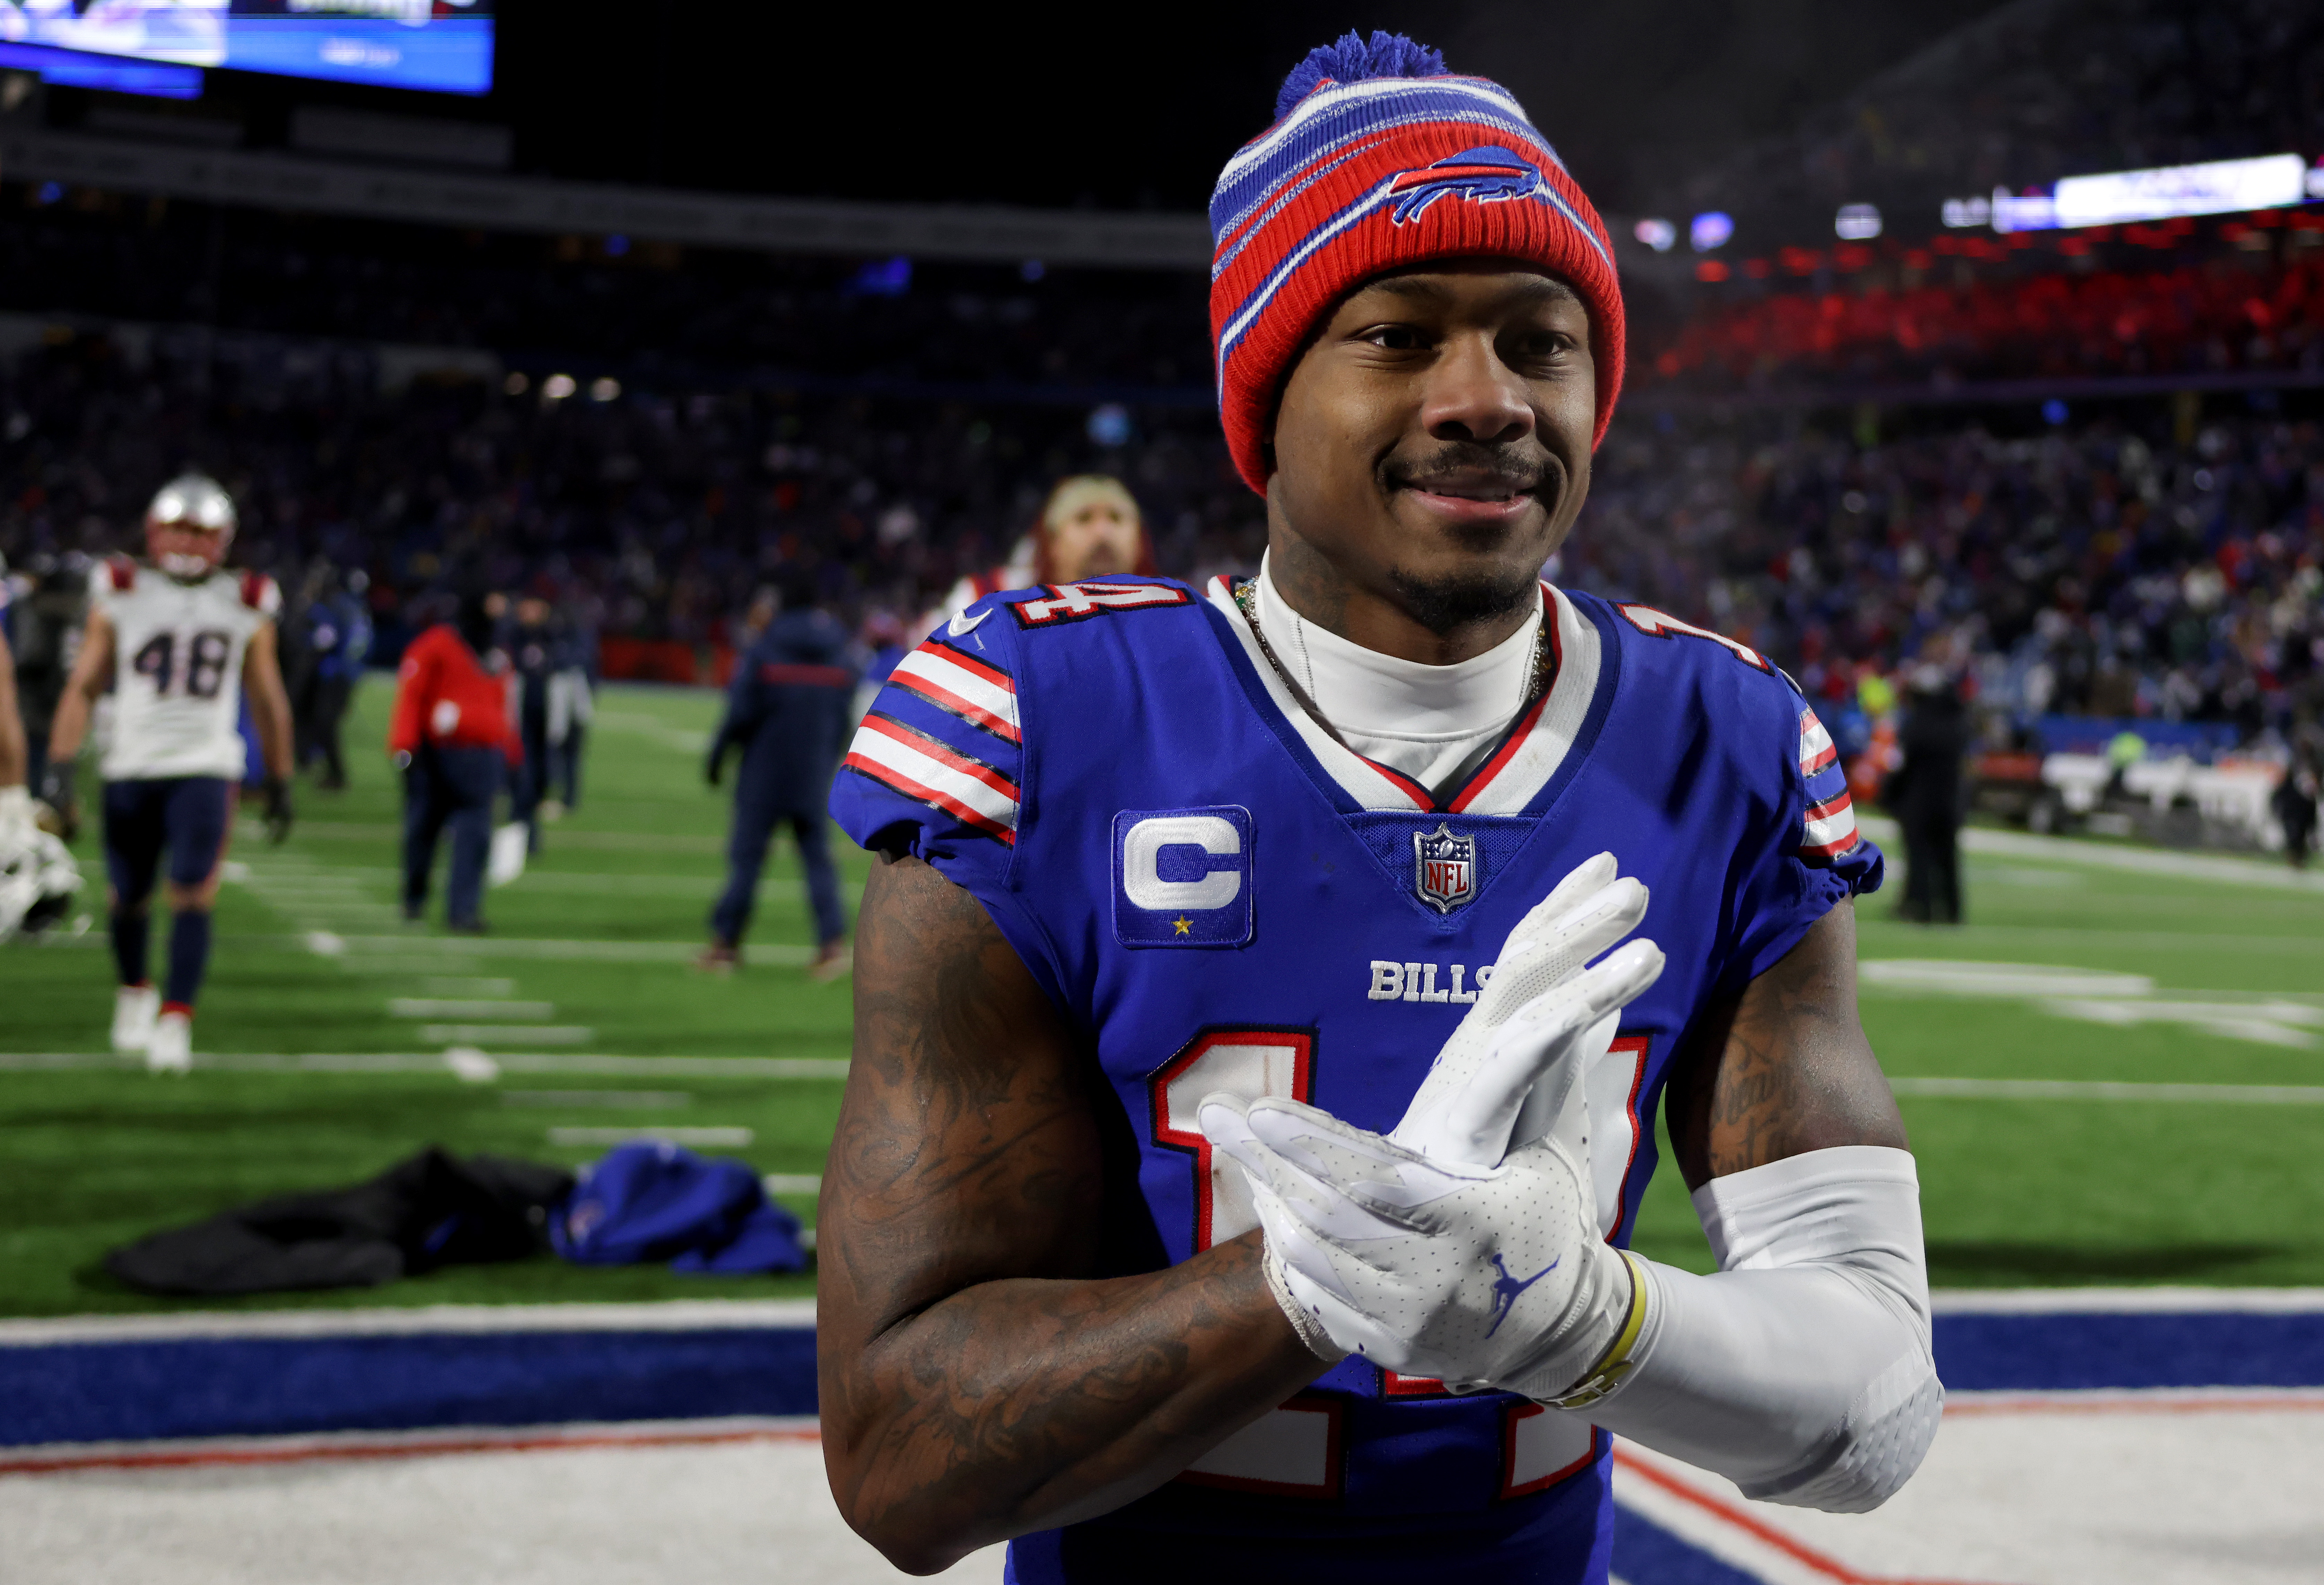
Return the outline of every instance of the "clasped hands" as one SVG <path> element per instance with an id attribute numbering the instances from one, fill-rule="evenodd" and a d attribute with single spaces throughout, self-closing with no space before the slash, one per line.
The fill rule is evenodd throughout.
<path id="1" fill-rule="evenodd" d="M 1588 1400 L 1617 1376 L 1641 1315 L 1628 1261 L 1600 1237 L 1591 1167 L 1584 1068 L 1609 1047 L 1621 1010 L 1658 978 L 1665 956 L 1651 940 L 1623 941 L 1645 918 L 1647 889 L 1603 852 L 1571 871 L 1510 933 L 1489 981 L 1435 1060 L 1400 1122 L 1382 1136 L 1295 1101 L 1213 1093 L 1197 1109 L 1201 1130 L 1244 1172 L 1264 1233 L 1269 1284 L 1302 1338 L 1326 1358 L 1353 1353 L 1401 1374 L 1440 1378 L 1455 1390 L 1498 1388 L 1569 1405 Z"/>

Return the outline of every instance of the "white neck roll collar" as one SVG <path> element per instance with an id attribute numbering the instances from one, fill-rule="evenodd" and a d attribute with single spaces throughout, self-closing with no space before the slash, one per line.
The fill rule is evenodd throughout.
<path id="1" fill-rule="evenodd" d="M 1544 617 L 1537 586 L 1531 613 L 1513 634 L 1482 654 L 1446 666 L 1402 659 L 1364 648 L 1302 618 L 1282 597 L 1272 578 L 1269 561 L 1263 558 L 1254 601 L 1259 622 L 1281 665 L 1330 724 L 1345 733 L 1419 740 L 1464 738 L 1499 732 L 1523 708 L 1532 687 L 1536 646 Z"/>

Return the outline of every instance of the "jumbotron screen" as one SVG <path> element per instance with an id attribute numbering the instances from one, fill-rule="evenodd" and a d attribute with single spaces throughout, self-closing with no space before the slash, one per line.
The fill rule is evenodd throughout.
<path id="1" fill-rule="evenodd" d="M 495 0 L 0 0 L 0 43 L 177 68 L 217 68 L 446 92 L 482 95 L 492 87 Z"/>

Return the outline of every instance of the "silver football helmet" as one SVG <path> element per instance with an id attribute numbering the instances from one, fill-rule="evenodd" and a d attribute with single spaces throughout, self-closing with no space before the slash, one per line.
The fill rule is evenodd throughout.
<path id="1" fill-rule="evenodd" d="M 169 482 L 152 498 L 144 519 L 149 551 L 155 565 L 174 578 L 195 579 L 205 577 L 222 563 L 239 521 L 233 501 L 222 485 L 206 475 L 189 473 Z M 192 544 L 180 535 L 163 536 L 172 530 L 193 530 L 204 537 Z"/>

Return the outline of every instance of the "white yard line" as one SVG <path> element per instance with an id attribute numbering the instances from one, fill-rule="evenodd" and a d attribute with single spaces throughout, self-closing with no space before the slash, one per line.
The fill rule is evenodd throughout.
<path id="1" fill-rule="evenodd" d="M 726 1126 L 676 1127 L 610 1127 L 563 1126 L 548 1128 L 545 1137 L 550 1145 L 561 1147 L 610 1147 L 636 1142 L 666 1142 L 678 1145 L 732 1148 L 748 1147 L 754 1141 L 754 1131 L 748 1127 Z"/>
<path id="2" fill-rule="evenodd" d="M 549 1053 L 493 1051 L 489 1061 L 510 1074 L 635 1077 L 825 1081 L 846 1078 L 848 1059 Z M 222 1054 L 197 1051 L 193 1059 L 197 1070 L 293 1073 L 446 1073 L 445 1053 Z M 0 1053 L 0 1072 L 100 1069 L 143 1070 L 143 1056 L 99 1053 Z"/>
<path id="3" fill-rule="evenodd" d="M 1889 1082 L 1895 1095 L 1920 1098 L 2068 1101 L 2136 1101 L 2174 1104 L 2324 1105 L 2324 1086 L 2310 1086 L 2123 1083 L 2116 1082 L 1925 1077 L 1892 1077 Z"/>
<path id="4" fill-rule="evenodd" d="M 573 1025 L 452 1023 L 448 1024 L 422 1024 L 418 1033 L 422 1041 L 449 1044 L 479 1044 L 512 1041 L 550 1046 L 576 1046 L 590 1044 L 595 1032 L 591 1027 Z"/>
<path id="5" fill-rule="evenodd" d="M 2324 895 L 2324 870 L 2295 871 L 2281 860 L 2270 861 L 2127 846 L 2098 842 L 1968 826 L 1960 831 L 1960 844 L 1966 852 L 2061 862 L 2182 879 Z M 1885 846 L 1899 843 L 1900 832 L 1895 820 L 1866 815 L 1859 823 L 1866 834 Z"/>
<path id="6" fill-rule="evenodd" d="M 635 1108 L 644 1110 L 685 1108 L 692 1103 L 693 1096 L 686 1092 L 592 1090 L 576 1091 L 510 1090 L 500 1092 L 503 1106 L 552 1109 Z"/>
<path id="7" fill-rule="evenodd" d="M 555 1004 L 549 1001 L 491 999 L 410 998 L 390 998 L 385 1004 L 389 1017 L 402 1018 L 456 1018 L 549 1019 L 555 1016 Z"/>

